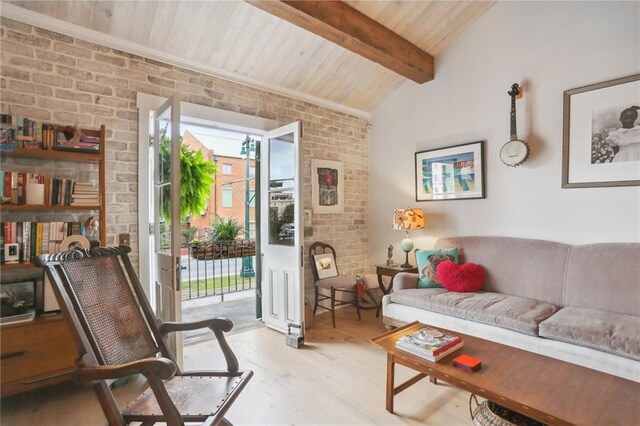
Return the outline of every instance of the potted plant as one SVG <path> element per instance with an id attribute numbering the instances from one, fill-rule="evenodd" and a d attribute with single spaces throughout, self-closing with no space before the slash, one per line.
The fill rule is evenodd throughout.
<path id="1" fill-rule="evenodd" d="M 184 220 L 188 215 L 198 215 L 207 208 L 207 204 L 211 191 L 211 187 L 215 182 L 216 164 L 203 156 L 202 152 L 191 149 L 182 142 L 184 138 L 180 137 L 180 219 Z M 161 167 L 161 176 L 170 176 L 170 164 L 169 160 L 171 140 L 166 136 L 166 128 L 162 131 L 160 147 Z M 169 223 L 171 219 L 170 204 L 170 197 L 167 192 L 162 198 L 160 216 Z"/>
<path id="2" fill-rule="evenodd" d="M 236 240 L 242 233 L 244 228 L 236 218 L 222 218 L 217 216 L 212 223 L 212 227 L 208 232 L 204 243 L 191 247 L 192 256 L 199 260 L 207 260 L 225 258 L 245 257 L 255 255 L 255 240 Z"/>

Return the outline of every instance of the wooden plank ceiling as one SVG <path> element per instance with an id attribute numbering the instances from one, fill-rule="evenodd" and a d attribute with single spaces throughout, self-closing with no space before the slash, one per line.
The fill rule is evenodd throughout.
<path id="1" fill-rule="evenodd" d="M 407 79 L 377 64 L 316 35 L 241 1 L 119 1 L 87 1 L 70 0 L 66 1 L 9 1 L 23 8 L 148 47 L 210 68 L 232 73 L 265 85 L 287 89 L 359 110 L 369 112 Z M 464 29 L 493 5 L 494 1 L 345 1 L 353 8 L 383 25 L 431 55 L 437 57 Z"/>

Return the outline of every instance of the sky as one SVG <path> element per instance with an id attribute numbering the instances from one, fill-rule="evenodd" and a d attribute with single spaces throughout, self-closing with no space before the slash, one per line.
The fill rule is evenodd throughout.
<path id="1" fill-rule="evenodd" d="M 215 155 L 240 158 L 245 158 L 240 155 L 242 144 L 248 134 L 235 131 L 197 125 L 181 123 L 180 132 L 182 136 L 187 130 L 209 149 L 213 149 Z M 271 179 L 281 179 L 293 177 L 293 148 L 291 144 L 278 141 L 271 144 L 271 156 L 272 160 L 277 160 L 271 163 L 272 168 Z M 261 140 L 261 136 L 249 134 L 250 137 L 257 141 Z M 251 158 L 254 158 L 253 153 Z"/>
<path id="2" fill-rule="evenodd" d="M 244 157 L 240 155 L 242 144 L 248 133 L 240 133 L 236 131 L 229 131 L 215 128 L 181 123 L 181 134 L 188 130 L 193 135 L 204 145 L 209 149 L 213 149 L 215 154 L 223 156 L 242 158 Z M 260 136 L 256 135 L 248 135 L 256 140 L 260 140 Z"/>

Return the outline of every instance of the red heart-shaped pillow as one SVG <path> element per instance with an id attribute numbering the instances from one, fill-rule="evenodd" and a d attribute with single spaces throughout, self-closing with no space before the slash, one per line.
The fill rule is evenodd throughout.
<path id="1" fill-rule="evenodd" d="M 436 272 L 437 277 L 443 287 L 450 291 L 457 292 L 475 292 L 480 290 L 484 282 L 484 272 L 483 268 L 473 263 L 467 263 L 459 265 L 452 261 L 444 261 L 438 264 Z"/>

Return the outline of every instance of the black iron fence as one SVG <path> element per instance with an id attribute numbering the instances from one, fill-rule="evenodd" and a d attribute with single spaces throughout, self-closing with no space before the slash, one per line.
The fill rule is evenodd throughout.
<path id="1" fill-rule="evenodd" d="M 255 275 L 256 264 L 255 253 L 255 240 L 236 240 L 202 244 L 189 243 L 182 246 L 181 261 L 181 288 L 183 300 L 195 299 L 210 296 L 221 296 L 223 300 L 225 294 L 254 289 L 256 280 Z"/>

